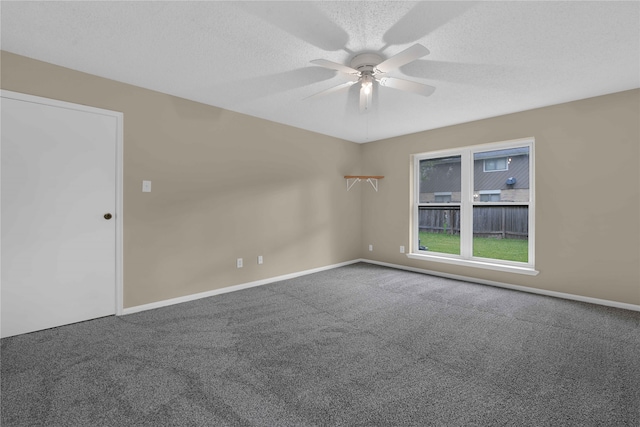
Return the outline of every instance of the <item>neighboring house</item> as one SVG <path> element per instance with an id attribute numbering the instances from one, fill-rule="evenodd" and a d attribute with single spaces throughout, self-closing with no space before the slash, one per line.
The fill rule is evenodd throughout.
<path id="1" fill-rule="evenodd" d="M 527 148 L 515 148 L 504 150 L 476 153 L 474 157 L 474 201 L 485 202 L 526 202 L 529 194 L 529 153 Z M 460 157 L 451 157 L 421 161 L 420 203 L 460 203 L 461 175 L 461 162 Z"/>
<path id="2" fill-rule="evenodd" d="M 527 202 L 529 195 L 529 155 L 528 148 L 515 148 L 506 150 L 478 153 L 474 157 L 474 200 L 482 202 Z"/>

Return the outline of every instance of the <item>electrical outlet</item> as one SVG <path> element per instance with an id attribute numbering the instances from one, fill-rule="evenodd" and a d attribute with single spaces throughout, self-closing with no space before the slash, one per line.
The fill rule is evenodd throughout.
<path id="1" fill-rule="evenodd" d="M 400 246 L 400 253 L 405 253 L 405 246 Z"/>
<path id="2" fill-rule="evenodd" d="M 260 265 L 263 264 L 263 256 L 261 255 L 259 255 L 257 259 L 257 263 Z"/>
<path id="3" fill-rule="evenodd" d="M 242 268 L 243 266 L 243 260 L 242 258 L 238 258 L 237 261 L 237 268 Z"/>
<path id="4" fill-rule="evenodd" d="M 370 250 L 368 251 L 373 251 L 373 246 L 374 245 L 370 244 L 368 249 Z"/>

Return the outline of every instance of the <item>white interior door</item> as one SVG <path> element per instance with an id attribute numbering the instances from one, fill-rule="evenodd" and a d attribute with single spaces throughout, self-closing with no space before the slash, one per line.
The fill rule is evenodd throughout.
<path id="1" fill-rule="evenodd" d="M 1 120 L 1 334 L 5 337 L 114 314 L 116 310 L 116 151 L 118 139 L 118 118 L 112 114 L 100 114 L 100 110 L 58 102 L 51 106 L 43 98 L 11 99 L 3 94 Z"/>

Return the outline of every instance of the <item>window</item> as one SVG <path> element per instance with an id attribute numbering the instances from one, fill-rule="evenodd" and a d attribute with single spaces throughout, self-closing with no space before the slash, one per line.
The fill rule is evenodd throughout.
<path id="1" fill-rule="evenodd" d="M 534 269 L 534 188 L 533 139 L 506 142 L 467 147 L 451 150 L 413 155 L 415 186 L 412 232 L 413 237 L 412 248 L 408 256 L 412 258 L 530 274 L 538 274 Z"/>
<path id="2" fill-rule="evenodd" d="M 451 192 L 435 192 L 434 194 L 435 202 L 440 203 L 446 203 L 451 202 Z"/>
<path id="3" fill-rule="evenodd" d="M 481 190 L 474 194 L 474 200 L 478 200 L 481 202 L 499 202 L 500 200 L 500 190 Z"/>
<path id="4" fill-rule="evenodd" d="M 486 172 L 500 171 L 504 171 L 508 170 L 508 166 L 509 162 L 507 157 L 501 157 L 499 158 L 487 159 L 483 161 L 483 171 Z"/>
<path id="5" fill-rule="evenodd" d="M 461 176 L 461 156 L 454 156 L 425 158 L 419 161 L 419 167 L 420 191 L 418 196 L 420 201 L 417 213 L 419 220 L 419 228 L 417 248 L 422 251 L 436 251 L 449 254 L 460 254 L 459 243 Z"/>

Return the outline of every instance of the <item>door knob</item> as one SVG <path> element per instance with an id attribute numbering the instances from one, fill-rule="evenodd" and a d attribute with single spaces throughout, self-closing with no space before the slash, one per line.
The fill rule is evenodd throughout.
<path id="1" fill-rule="evenodd" d="M 105 215 L 104 213 L 104 217 L 107 221 L 108 220 L 112 218 L 112 214 L 108 213 L 106 213 Z"/>

